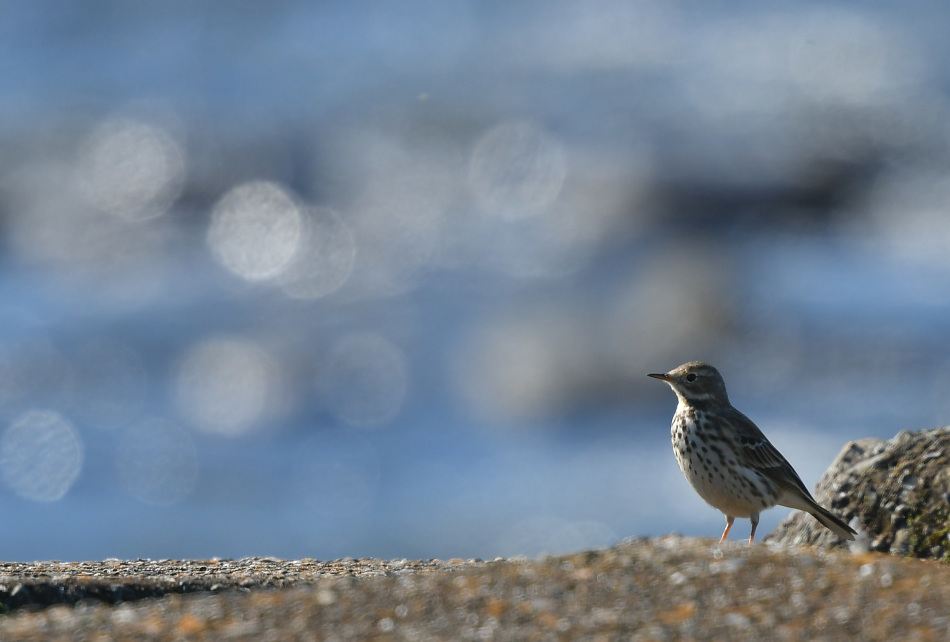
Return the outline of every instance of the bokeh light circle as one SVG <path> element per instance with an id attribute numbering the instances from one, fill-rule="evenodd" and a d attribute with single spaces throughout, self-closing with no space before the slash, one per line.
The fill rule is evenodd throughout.
<path id="1" fill-rule="evenodd" d="M 185 170 L 184 153 L 181 145 L 160 127 L 128 118 L 113 118 L 105 121 L 93 131 L 80 149 L 77 165 L 78 178 L 84 194 L 90 203 L 101 210 L 128 220 L 142 220 L 162 215 L 180 194 L 184 182 Z"/>
<path id="2" fill-rule="evenodd" d="M 83 450 L 82 443 L 74 427 L 64 418 L 56 412 L 40 410 L 25 412 L 7 429 L 0 440 L 0 474 L 8 486 L 17 494 L 25 498 L 38 501 L 54 501 L 62 498 L 76 480 L 83 466 Z"/>
<path id="3" fill-rule="evenodd" d="M 501 124 L 484 133 L 474 147 L 469 170 L 469 184 L 479 200 L 492 213 L 506 219 L 518 219 L 541 212 L 558 197 L 567 174 L 567 161 L 561 143 L 531 122 L 511 122 Z"/>
<path id="4" fill-rule="evenodd" d="M 191 347 L 184 356 L 177 375 L 177 401 L 182 412 L 189 422 L 202 431 L 233 436 L 245 433 L 255 427 L 263 412 L 269 396 L 276 385 L 277 373 L 275 365 L 267 353 L 254 342 L 243 338 L 222 336 L 208 339 Z"/>
<path id="5" fill-rule="evenodd" d="M 341 287 L 348 279 L 353 269 L 356 248 L 353 234 L 349 227 L 334 210 L 326 208 L 311 208 L 303 219 L 305 232 L 295 258 L 280 277 L 280 285 L 289 296 L 300 299 L 314 299 L 329 295 Z"/>
<path id="6" fill-rule="evenodd" d="M 281 274 L 295 256 L 300 242 L 302 230 L 301 214 L 295 201 L 286 190 L 272 182 L 256 181 L 235 188 L 226 193 L 213 208 L 207 241 L 214 258 L 232 273 L 248 281 L 261 281 L 273 278 Z"/>

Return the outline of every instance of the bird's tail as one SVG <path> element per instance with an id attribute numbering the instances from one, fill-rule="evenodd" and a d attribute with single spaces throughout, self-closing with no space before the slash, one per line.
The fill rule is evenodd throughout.
<path id="1" fill-rule="evenodd" d="M 794 488 L 785 488 L 783 492 L 778 499 L 777 504 L 791 508 L 805 511 L 811 514 L 823 525 L 845 540 L 854 540 L 857 533 L 844 521 L 820 505 L 801 486 Z"/>
<path id="2" fill-rule="evenodd" d="M 832 531 L 844 540 L 855 540 L 856 531 L 841 519 L 817 503 L 814 503 L 808 510 L 820 523 Z"/>

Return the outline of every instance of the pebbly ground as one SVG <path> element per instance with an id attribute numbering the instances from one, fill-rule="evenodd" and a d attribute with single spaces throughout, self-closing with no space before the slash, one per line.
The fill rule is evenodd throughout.
<path id="1" fill-rule="evenodd" d="M 712 541 L 672 536 L 662 538 L 627 540 L 609 549 L 535 559 L 424 561 L 343 560 L 328 562 L 263 559 L 196 561 L 110 561 L 95 563 L 6 564 L 2 566 L 4 594 L 9 599 L 26 592 L 34 598 L 0 617 L 0 639 L 123 639 L 518 640 L 757 639 L 766 631 L 775 639 L 905 639 L 938 640 L 950 638 L 950 566 L 942 562 L 901 558 L 881 553 L 731 542 L 721 546 Z"/>
<path id="2" fill-rule="evenodd" d="M 227 559 L 199 560 L 108 560 L 101 562 L 68 562 L 0 563 L 0 604 L 4 613 L 19 609 L 34 611 L 51 605 L 98 601 L 111 604 L 173 594 L 236 589 L 279 588 L 312 583 L 321 578 L 369 576 L 426 571 L 455 569 L 476 562 L 429 560 L 424 561 L 361 559 L 346 559 L 324 562 L 313 559 L 293 560 L 254 557 L 237 560 Z"/>

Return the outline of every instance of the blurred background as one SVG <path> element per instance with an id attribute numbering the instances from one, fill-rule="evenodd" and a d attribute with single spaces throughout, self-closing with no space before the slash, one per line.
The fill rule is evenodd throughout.
<path id="1" fill-rule="evenodd" d="M 8 560 L 197 557 L 484 557 L 566 551 L 671 531 L 716 538 L 724 522 L 683 481 L 668 443 L 675 396 L 647 374 L 701 358 L 720 367 L 734 402 L 766 431 L 811 487 L 848 440 L 946 424 L 950 415 L 950 80 L 950 5 L 940 2 L 711 3 L 658 0 L 243 2 L 2 2 L 0 25 L 0 557 Z M 788 512 L 780 507 L 763 515 L 763 534 Z"/>

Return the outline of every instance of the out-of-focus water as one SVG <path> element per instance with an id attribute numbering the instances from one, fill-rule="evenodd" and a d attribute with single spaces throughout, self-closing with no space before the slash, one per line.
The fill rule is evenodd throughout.
<path id="1" fill-rule="evenodd" d="M 848 440 L 946 424 L 950 415 L 950 103 L 945 65 L 947 8 L 938 2 L 782 5 L 639 2 L 434 2 L 331 4 L 289 0 L 265 5 L 209 2 L 8 3 L 0 20 L 0 534 L 3 558 L 15 560 L 270 555 L 286 557 L 486 557 L 572 550 L 671 531 L 716 537 L 723 518 L 692 493 L 677 468 L 667 440 L 674 395 L 644 375 L 701 357 L 721 368 L 734 403 L 760 425 L 811 486 Z M 786 513 L 778 508 L 763 515 L 763 533 Z"/>

